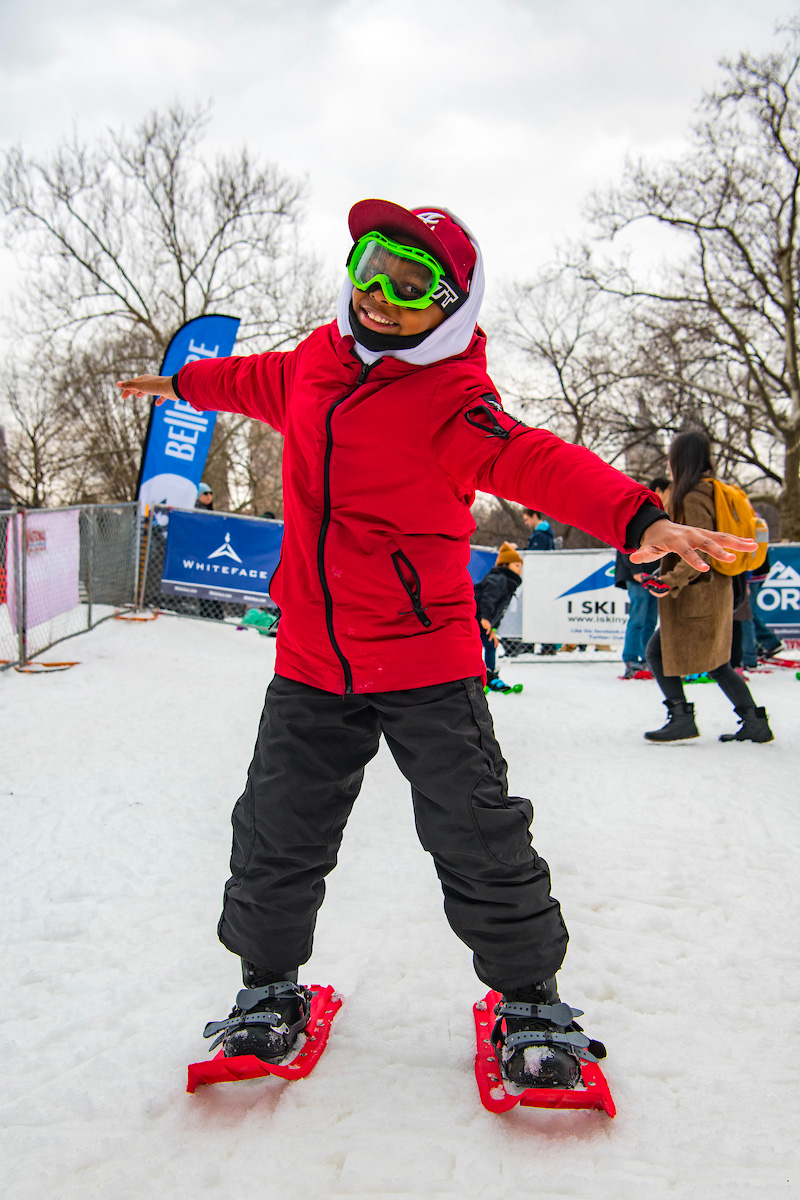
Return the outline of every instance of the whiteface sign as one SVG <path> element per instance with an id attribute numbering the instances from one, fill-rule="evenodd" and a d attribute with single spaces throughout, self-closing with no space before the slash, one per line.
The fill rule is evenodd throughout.
<path id="1" fill-rule="evenodd" d="M 186 512 L 172 509 L 169 514 L 166 551 L 161 586 L 164 593 L 257 605 L 261 605 L 268 596 L 269 583 L 279 559 L 283 532 L 282 522 L 204 512 Z"/>

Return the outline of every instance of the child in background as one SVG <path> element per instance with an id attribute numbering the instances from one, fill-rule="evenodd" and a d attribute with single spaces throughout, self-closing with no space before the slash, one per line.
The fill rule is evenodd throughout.
<path id="1" fill-rule="evenodd" d="M 284 434 L 285 527 L 282 557 L 270 590 L 282 613 L 277 637 L 276 673 L 269 687 L 246 787 L 234 810 L 234 847 L 218 936 L 241 960 L 245 986 L 223 1031 L 225 1055 L 254 1054 L 270 1062 L 286 1056 L 309 1016 L 308 991 L 298 983 L 298 969 L 310 958 L 315 920 L 351 809 L 382 734 L 411 787 L 417 828 L 442 883 L 446 915 L 456 935 L 472 949 L 477 976 L 504 996 L 498 1015 L 499 1056 L 505 1078 L 524 1087 L 572 1087 L 580 1082 L 579 1056 L 592 1053 L 558 1000 L 555 976 L 566 952 L 567 934 L 546 865 L 530 844 L 531 803 L 508 794 L 506 770 L 483 690 L 483 665 L 469 565 L 476 488 L 549 513 L 645 561 L 673 550 L 699 570 L 707 570 L 695 547 L 721 558 L 753 542 L 672 524 L 654 495 L 589 452 L 506 415 L 486 367 L 485 336 L 476 324 L 485 285 L 480 247 L 464 223 L 435 205 L 411 210 L 383 200 L 363 200 L 349 214 L 353 242 L 336 318 L 290 351 L 190 362 L 173 377 L 142 376 L 119 383 L 122 393 L 184 399 L 197 409 L 232 411 L 264 421 Z"/>
<path id="2" fill-rule="evenodd" d="M 476 611 L 484 653 L 487 675 L 487 685 L 490 690 L 504 690 L 508 686 L 499 677 L 496 667 L 496 650 L 499 643 L 497 629 L 521 581 L 523 558 L 510 543 L 504 542 L 500 547 L 495 565 L 475 587 Z"/>

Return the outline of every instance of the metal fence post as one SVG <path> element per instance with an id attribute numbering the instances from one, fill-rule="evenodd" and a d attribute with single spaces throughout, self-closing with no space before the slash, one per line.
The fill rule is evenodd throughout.
<path id="1" fill-rule="evenodd" d="M 139 581 L 143 566 L 141 558 L 142 548 L 142 530 L 143 520 L 137 500 L 134 512 L 134 545 L 133 568 L 133 604 L 135 609 L 139 609 Z"/>
<path id="2" fill-rule="evenodd" d="M 139 603 L 138 608 L 144 608 L 144 604 L 146 589 L 154 516 L 154 506 L 150 505 L 146 511 L 147 515 L 146 533 L 145 533 L 143 557 L 143 568 L 141 572 Z"/>
<path id="3" fill-rule="evenodd" d="M 95 528 L 95 510 L 91 507 L 86 507 L 83 511 L 86 517 L 87 539 L 87 629 L 91 629 L 92 623 L 93 588 Z"/>
<path id="4" fill-rule="evenodd" d="M 15 543 L 16 552 L 15 559 L 16 596 L 17 602 L 18 646 L 19 665 L 23 667 L 27 665 L 27 544 L 26 513 L 24 508 L 18 510 Z"/>

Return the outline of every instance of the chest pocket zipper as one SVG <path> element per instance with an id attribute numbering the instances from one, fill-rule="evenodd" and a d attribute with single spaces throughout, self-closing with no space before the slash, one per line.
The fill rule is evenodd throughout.
<path id="1" fill-rule="evenodd" d="M 432 623 L 421 603 L 421 584 L 419 576 L 412 563 L 402 551 L 398 550 L 391 554 L 393 563 L 399 579 L 411 602 L 413 613 L 425 628 L 429 628 Z M 400 615 L 411 615 L 401 611 Z"/>

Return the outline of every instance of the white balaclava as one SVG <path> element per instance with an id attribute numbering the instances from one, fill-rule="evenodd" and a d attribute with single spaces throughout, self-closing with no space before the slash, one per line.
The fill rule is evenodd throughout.
<path id="1" fill-rule="evenodd" d="M 468 347 L 473 337 L 484 293 L 484 275 L 480 247 L 471 233 L 459 219 L 458 223 L 467 235 L 476 252 L 476 259 L 472 272 L 468 297 L 458 310 L 431 331 L 423 341 L 415 347 L 395 350 L 370 351 L 356 340 L 355 349 L 361 361 L 369 364 L 384 356 L 395 358 L 413 365 L 427 365 L 461 353 Z M 354 285 L 346 274 L 338 302 L 337 321 L 340 334 L 344 337 L 353 335 L 350 320 L 350 304 Z"/>

